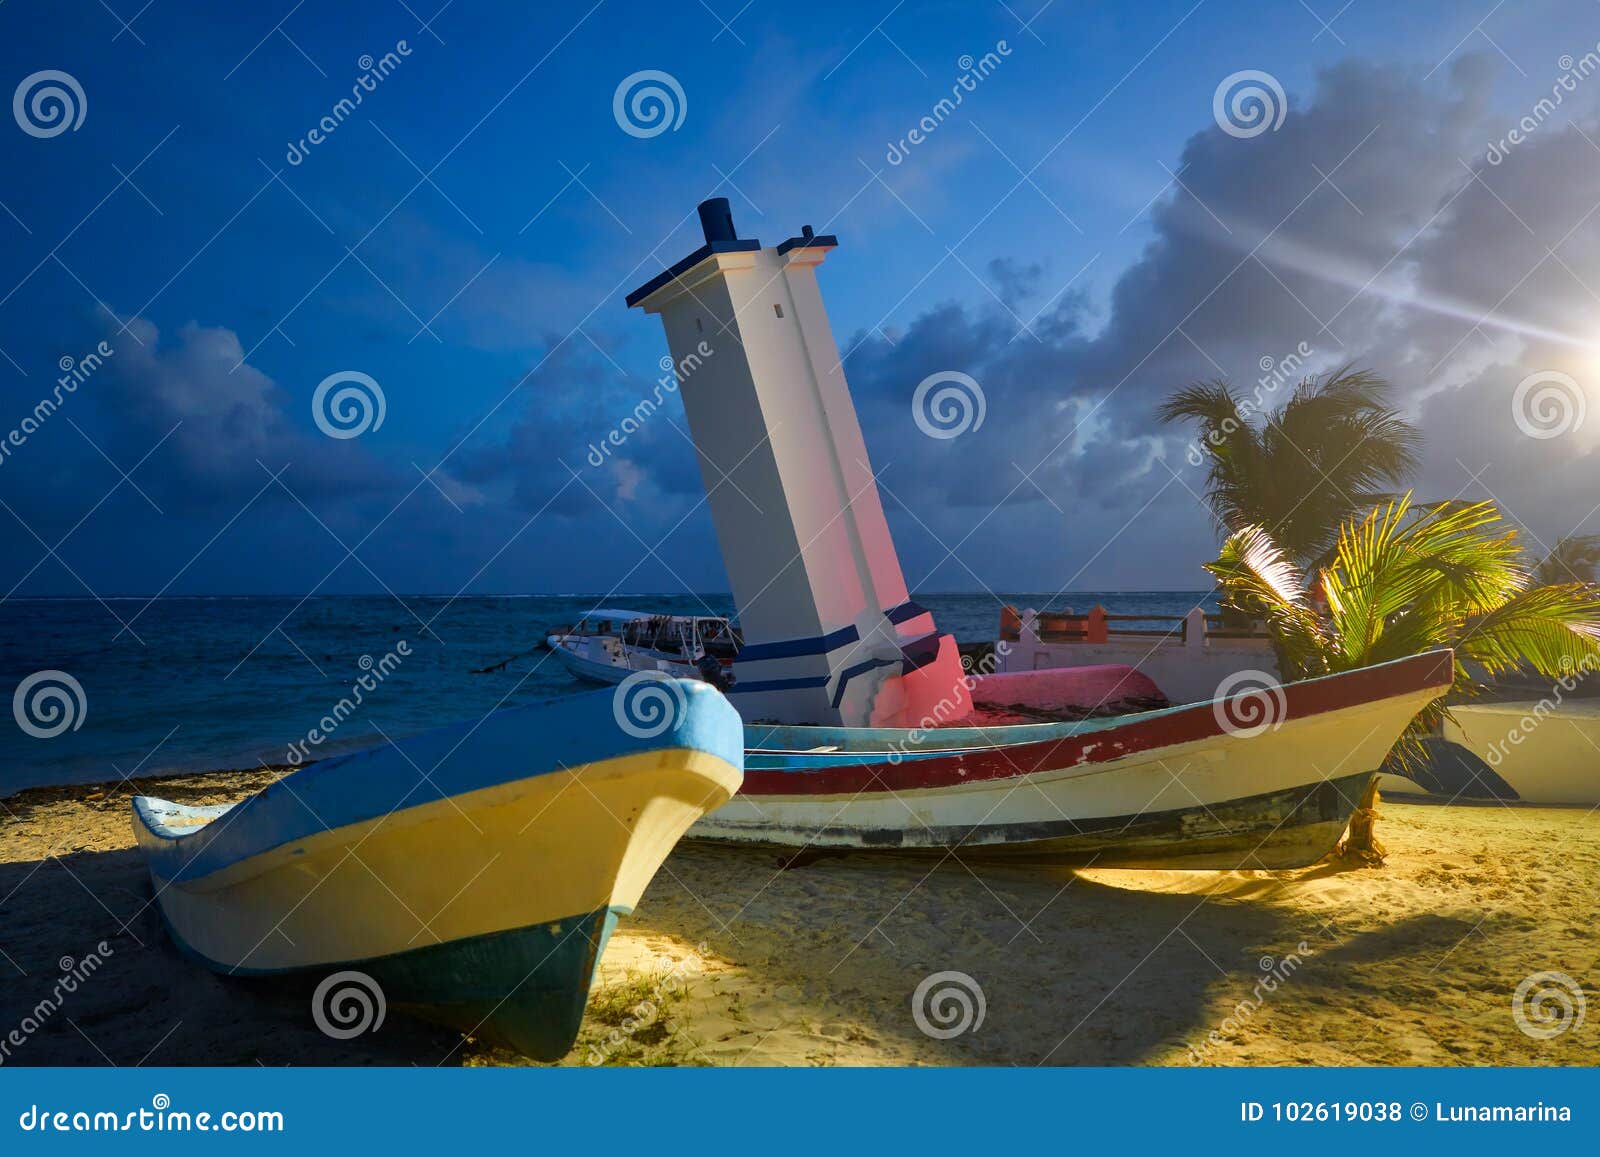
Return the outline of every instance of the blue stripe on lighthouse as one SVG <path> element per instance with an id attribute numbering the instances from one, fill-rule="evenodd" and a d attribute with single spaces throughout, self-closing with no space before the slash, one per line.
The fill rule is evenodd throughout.
<path id="1" fill-rule="evenodd" d="M 923 607 L 911 599 L 899 605 L 884 611 L 884 615 L 889 622 L 895 625 L 929 612 Z"/>
<path id="2" fill-rule="evenodd" d="M 823 654 L 858 640 L 859 632 L 853 624 L 822 636 L 754 644 L 741 648 L 735 662 L 759 661 L 771 659 Z"/>

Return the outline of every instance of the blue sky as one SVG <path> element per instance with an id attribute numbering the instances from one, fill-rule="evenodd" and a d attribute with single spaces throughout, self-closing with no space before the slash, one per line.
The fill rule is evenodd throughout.
<path id="1" fill-rule="evenodd" d="M 108 341 L 115 353 L 0 464 L 0 594 L 717 590 L 725 585 L 693 455 L 671 410 L 602 473 L 585 473 L 584 452 L 649 392 L 666 346 L 657 321 L 623 306 L 624 293 L 697 245 L 696 202 L 727 195 L 742 233 L 775 243 L 807 223 L 841 236 L 822 281 L 911 586 L 940 589 L 1196 588 L 1214 541 L 1178 436 L 1148 419 L 1161 391 L 1220 372 L 1249 384 L 1259 362 L 1311 341 L 1317 368 L 1353 358 L 1389 374 L 1430 440 L 1423 489 L 1493 494 L 1540 540 L 1595 526 L 1595 426 L 1549 442 L 1519 435 L 1506 407 L 1527 372 L 1559 368 L 1586 390 L 1595 305 L 1600 154 L 1589 78 L 1501 164 L 1484 154 L 1600 37 L 1600 8 L 1588 3 L 1154 3 L 652 4 L 328 3 L 276 0 L 227 13 L 176 0 L 12 0 L 0 7 L 0 75 L 8 92 L 42 69 L 69 73 L 85 95 L 82 125 L 44 138 L 0 121 L 0 440 L 50 394 L 61 363 Z M 989 395 L 985 427 L 951 443 L 920 437 L 908 409 L 916 382 L 940 369 L 973 373 Z M 1224 133 L 1212 113 L 1221 79 L 1245 69 L 1268 72 L 1287 94 L 1284 125 L 1247 140 Z M 671 73 L 685 95 L 682 127 L 643 139 L 623 132 L 612 112 L 618 82 L 641 69 Z M 339 370 L 370 375 L 386 399 L 383 426 L 342 441 L 313 422 L 313 390 Z M 1002 40 L 1004 60 L 923 143 L 894 165 L 885 151 Z M 349 118 L 292 164 L 287 154 L 387 51 L 400 61 Z"/>

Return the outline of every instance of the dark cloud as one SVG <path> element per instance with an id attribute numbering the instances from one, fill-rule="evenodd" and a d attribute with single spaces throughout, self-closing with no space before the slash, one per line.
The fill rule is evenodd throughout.
<path id="1" fill-rule="evenodd" d="M 289 396 L 268 376 L 247 362 L 238 336 L 229 329 L 189 322 L 167 337 L 146 319 L 134 318 L 123 327 L 108 326 L 87 340 L 70 389 L 45 388 L 53 408 L 28 443 L 14 452 L 0 482 L 18 510 L 34 510 L 46 526 L 68 521 L 107 494 L 125 470 L 136 487 L 169 514 L 193 514 L 236 508 L 270 479 L 266 471 L 290 467 L 283 480 L 304 500 L 333 499 L 348 504 L 395 491 L 401 476 L 358 443 L 327 438 L 316 430 L 308 407 L 302 416 L 291 413 Z M 266 502 L 293 501 L 276 487 Z"/>
<path id="2" fill-rule="evenodd" d="M 1211 125 L 1186 142 L 1176 184 L 1152 211 L 1152 240 L 1110 290 L 1110 316 L 1097 331 L 1081 297 L 1055 302 L 1024 330 L 1001 306 L 937 306 L 898 334 L 856 334 L 847 366 L 874 455 L 928 522 L 954 538 L 997 503 L 1029 504 L 1026 526 L 1057 518 L 1046 497 L 1101 543 L 1120 537 L 1124 552 L 1163 559 L 1172 528 L 1195 513 L 1180 487 L 1201 484 L 1183 460 L 1181 433 L 1155 427 L 1151 414 L 1160 396 L 1193 379 L 1223 376 L 1251 389 L 1266 365 L 1309 345 L 1309 370 L 1353 361 L 1387 375 L 1428 436 L 1422 494 L 1492 493 L 1543 538 L 1571 530 L 1600 502 L 1600 411 L 1580 430 L 1552 439 L 1531 439 L 1514 421 L 1511 399 L 1518 380 L 1539 369 L 1571 374 L 1599 411 L 1600 153 L 1587 116 L 1575 127 L 1542 129 L 1496 166 L 1485 161 L 1485 143 L 1501 135 L 1488 103 L 1497 65 L 1470 55 L 1439 74 L 1348 61 L 1324 71 L 1308 99 L 1293 102 L 1280 130 L 1241 140 Z M 926 374 L 953 369 L 973 375 L 983 387 L 988 410 L 983 428 L 943 443 L 924 438 L 911 421 L 910 396 Z M 1030 320 L 1016 264 L 989 266 L 1010 311 Z M 1184 500 L 1144 507 L 1164 487 Z"/>
<path id="3" fill-rule="evenodd" d="M 1204 119 L 1173 166 L 1179 178 L 1150 211 L 1146 248 L 1098 295 L 1082 285 L 1052 300 L 1040 296 L 1066 263 L 1000 254 L 983 266 L 996 297 L 934 306 L 904 325 L 840 336 L 847 371 L 912 585 L 1059 584 L 1088 564 L 1095 576 L 1127 586 L 1199 586 L 1212 529 L 1193 498 L 1201 478 L 1183 459 L 1187 433 L 1154 425 L 1155 403 L 1179 384 L 1220 375 L 1253 387 L 1264 364 L 1309 346 L 1309 371 L 1353 362 L 1387 375 L 1427 436 L 1421 495 L 1492 494 L 1543 540 L 1579 527 L 1600 499 L 1600 130 L 1592 114 L 1600 95 L 1570 97 L 1562 115 L 1489 164 L 1484 151 L 1522 114 L 1492 105 L 1497 61 L 1469 55 L 1437 73 L 1347 61 L 1323 71 L 1310 92 L 1295 94 L 1280 128 L 1243 140 Z M 529 372 L 504 383 L 510 395 L 487 421 L 448 432 L 453 451 L 436 481 L 472 518 L 414 503 L 393 523 L 476 559 L 539 509 L 558 527 L 528 549 L 550 550 L 575 531 L 619 543 L 621 557 L 640 553 L 618 519 L 652 545 L 688 519 L 665 555 L 710 549 L 702 482 L 679 397 L 615 347 L 597 323 L 562 338 L 575 295 L 558 270 L 504 261 L 491 266 L 456 305 L 475 345 L 528 353 Z M 141 319 L 115 341 L 115 355 L 43 434 L 0 470 L 0 493 L 26 514 L 29 490 L 85 497 L 51 506 L 67 523 L 117 478 L 94 449 L 61 421 L 69 415 L 110 458 L 129 468 L 166 436 L 136 480 L 169 510 L 238 507 L 279 466 L 306 501 L 345 511 L 402 497 L 418 483 L 406 460 L 385 439 L 329 440 L 270 377 L 247 363 L 233 331 L 191 323 L 166 336 Z M 1570 375 L 1590 410 L 1585 425 L 1549 439 L 1525 434 L 1512 405 L 1519 381 L 1540 370 Z M 929 438 L 912 418 L 917 384 L 951 370 L 970 375 L 983 389 L 983 424 L 954 439 Z M 408 299 L 421 298 L 437 263 L 432 250 L 393 271 Z M 447 262 L 452 284 L 464 284 L 484 263 L 465 249 Z M 528 343 L 524 319 L 543 314 L 552 333 Z"/>

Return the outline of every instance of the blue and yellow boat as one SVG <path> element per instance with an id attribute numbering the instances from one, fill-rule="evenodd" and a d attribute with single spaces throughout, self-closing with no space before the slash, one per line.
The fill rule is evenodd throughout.
<path id="1" fill-rule="evenodd" d="M 576 1036 L 599 957 L 619 914 L 627 914 L 683 832 L 739 789 L 742 771 L 742 721 L 724 698 L 702 682 L 656 680 L 531 705 L 308 766 L 234 806 L 188 807 L 142 796 L 133 801 L 134 822 L 165 921 L 181 950 L 220 973 L 245 976 L 354 970 L 374 982 L 383 1001 L 548 1061 L 566 1053 Z"/>

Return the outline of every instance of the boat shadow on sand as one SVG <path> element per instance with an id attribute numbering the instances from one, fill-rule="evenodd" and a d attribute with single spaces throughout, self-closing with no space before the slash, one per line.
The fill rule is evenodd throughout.
<path id="1" fill-rule="evenodd" d="M 715 1063 L 762 1064 L 804 1053 L 804 1042 L 769 1043 L 805 1031 L 857 1041 L 876 1057 L 911 1063 L 1097 1065 L 1183 1063 L 1262 977 L 1314 990 L 1336 954 L 1367 954 L 1367 933 L 1336 938 L 1267 898 L 1287 879 L 1325 878 L 1363 870 L 1330 861 L 1301 873 L 1135 872 L 1032 868 L 861 855 L 802 860 L 798 867 L 767 851 L 682 846 L 646 894 L 632 928 L 671 941 L 702 942 L 754 979 L 742 1001 L 743 1025 L 705 1025 L 736 1030 L 702 1042 L 705 1057 Z M 981 989 L 983 1023 L 943 1039 L 926 1031 L 915 1013 L 938 1034 L 971 1014 Z M 1442 916 L 1430 936 L 1445 950 L 1469 930 Z M 1378 933 L 1370 954 L 1388 953 L 1387 938 Z"/>
<path id="2" fill-rule="evenodd" d="M 720 989 L 700 982 L 682 1020 L 696 1042 L 681 1059 L 700 1064 L 853 1063 L 1112 1065 L 1185 1062 L 1269 970 L 1300 993 L 1362 961 L 1384 958 L 1423 935 L 1443 953 L 1470 932 L 1455 917 L 1420 917 L 1434 927 L 1381 928 L 1336 940 L 1265 900 L 1282 878 L 1263 874 L 1081 871 L 852 855 L 787 868 L 772 851 L 686 845 L 677 850 L 618 934 L 619 945 L 703 945 L 732 983 Z M 129 850 L 75 853 L 0 866 L 0 968 L 11 975 L 0 988 L 0 1036 L 16 1026 L 25 1041 L 8 1047 L 5 1063 L 29 1065 L 454 1065 L 519 1059 L 465 1043 L 460 1035 L 390 1009 L 379 1031 L 334 1040 L 318 1028 L 311 1011 L 317 978 L 254 980 L 220 977 L 184 958 L 164 930 L 140 853 Z M 981 989 L 985 1018 L 976 1028 L 942 1040 L 920 1030 L 912 997 L 927 977 L 961 973 Z M 1339 865 L 1329 862 L 1293 876 L 1305 883 L 1341 874 Z M 942 1027 L 931 1001 L 949 983 L 937 983 L 924 1002 L 924 1020 Z M 56 990 L 62 976 L 87 971 L 70 992 Z"/>
<path id="3" fill-rule="evenodd" d="M 312 996 L 318 977 L 268 980 L 222 978 L 180 954 L 163 926 L 143 856 L 137 849 L 74 853 L 0 866 L 0 971 L 10 975 L 0 987 L 0 1039 L 15 1028 L 24 1043 L 7 1042 L 9 1065 L 448 1065 L 461 1063 L 460 1035 L 389 1011 L 379 1031 L 340 1041 L 321 1032 L 312 1016 Z"/>

